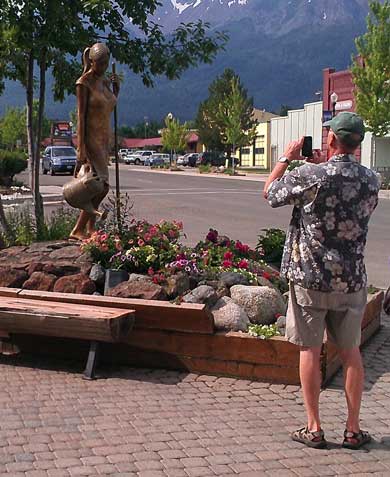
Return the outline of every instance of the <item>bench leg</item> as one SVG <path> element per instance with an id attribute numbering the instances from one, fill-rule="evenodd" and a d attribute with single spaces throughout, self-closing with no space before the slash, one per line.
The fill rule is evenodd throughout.
<path id="1" fill-rule="evenodd" d="M 99 342 L 95 341 L 91 341 L 90 346 L 87 363 L 84 372 L 83 378 L 88 380 L 92 380 L 96 379 L 95 375 L 95 371 L 97 363 L 99 351 Z"/>

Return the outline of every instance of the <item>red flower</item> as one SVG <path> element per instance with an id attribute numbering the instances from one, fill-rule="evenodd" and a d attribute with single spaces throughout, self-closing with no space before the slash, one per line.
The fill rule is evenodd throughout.
<path id="1" fill-rule="evenodd" d="M 281 314 L 277 313 L 274 315 L 276 319 L 277 319 L 282 316 Z"/>
<path id="2" fill-rule="evenodd" d="M 210 229 L 209 232 L 206 237 L 206 240 L 211 242 L 216 243 L 218 239 L 218 232 L 216 230 Z"/>
<path id="3" fill-rule="evenodd" d="M 153 276 L 154 275 L 154 271 L 152 267 L 149 267 L 148 271 L 147 272 L 149 276 Z"/>
<path id="4" fill-rule="evenodd" d="M 239 262 L 238 267 L 242 269 L 247 269 L 249 264 L 247 260 L 245 259 L 244 259 Z"/>
<path id="5" fill-rule="evenodd" d="M 271 274 L 267 272 L 263 272 L 262 275 L 262 277 L 268 280 L 272 279 L 271 278 Z"/>
<path id="6" fill-rule="evenodd" d="M 222 266 L 225 268 L 229 268 L 233 266 L 233 263 L 229 260 L 225 260 L 222 262 Z"/>
<path id="7" fill-rule="evenodd" d="M 233 258 L 233 253 L 231 251 L 227 251 L 224 255 L 224 260 L 231 261 Z"/>

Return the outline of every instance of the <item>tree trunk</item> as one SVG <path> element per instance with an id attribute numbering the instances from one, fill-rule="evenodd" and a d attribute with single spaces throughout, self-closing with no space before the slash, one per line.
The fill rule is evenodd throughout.
<path id="1" fill-rule="evenodd" d="M 46 72 L 46 50 L 42 48 L 39 62 L 40 72 L 40 81 L 39 104 L 36 137 L 34 153 L 34 167 L 33 171 L 34 181 L 33 199 L 34 203 L 34 208 L 37 230 L 37 235 L 39 239 L 42 234 L 44 226 L 44 219 L 43 200 L 40 191 L 39 183 L 40 175 L 39 177 L 40 169 L 40 146 L 42 138 L 42 127 L 45 104 Z"/>

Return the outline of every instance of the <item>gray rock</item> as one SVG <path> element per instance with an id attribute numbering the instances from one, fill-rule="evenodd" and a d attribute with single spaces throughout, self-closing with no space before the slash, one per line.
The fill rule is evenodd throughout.
<path id="1" fill-rule="evenodd" d="M 206 285 L 201 285 L 190 292 L 183 297 L 183 302 L 190 303 L 206 304 L 207 306 L 211 307 L 217 302 L 218 298 L 216 291 L 210 286 Z"/>
<path id="2" fill-rule="evenodd" d="M 261 324 L 270 324 L 276 321 L 275 315 L 278 314 L 284 315 L 286 310 L 286 305 L 280 292 L 276 288 L 265 286 L 251 286 L 237 285 L 230 288 L 231 297 L 235 303 L 239 305 L 244 309 L 252 323 Z"/>
<path id="3" fill-rule="evenodd" d="M 140 281 L 146 281 L 150 282 L 151 280 L 151 278 L 149 276 L 140 274 L 132 273 L 131 273 L 128 280 L 129 282 Z"/>
<path id="4" fill-rule="evenodd" d="M 105 277 L 106 271 L 100 264 L 94 264 L 91 269 L 89 276 L 91 280 L 95 282 L 97 286 L 104 286 Z"/>
<path id="5" fill-rule="evenodd" d="M 220 276 L 220 283 L 225 286 L 229 288 L 235 285 L 249 285 L 249 282 L 247 278 L 243 275 L 239 273 L 233 272 L 223 272 Z"/>
<path id="6" fill-rule="evenodd" d="M 175 298 L 182 295 L 190 289 L 190 281 L 189 277 L 186 273 L 180 272 L 167 278 L 167 284 L 165 288 L 168 296 L 171 298 Z"/>
<path id="7" fill-rule="evenodd" d="M 223 331 L 247 331 L 248 326 L 250 323 L 247 313 L 229 297 L 220 298 L 211 311 L 214 318 L 215 329 Z"/>
<path id="8" fill-rule="evenodd" d="M 96 291 L 93 293 L 93 295 L 98 296 L 102 296 L 102 294 L 100 292 Z"/>
<path id="9" fill-rule="evenodd" d="M 286 322 L 286 316 L 282 315 L 277 319 L 276 324 L 278 328 L 281 333 L 281 334 L 285 334 Z"/>

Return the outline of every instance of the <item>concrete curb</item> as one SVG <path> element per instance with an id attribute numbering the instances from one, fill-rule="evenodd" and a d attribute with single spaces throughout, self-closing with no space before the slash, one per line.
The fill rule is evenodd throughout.
<path id="1" fill-rule="evenodd" d="M 32 201 L 32 196 L 23 196 L 25 197 L 10 199 L 6 199 L 2 197 L 3 206 L 5 207 L 14 205 L 18 205 L 28 201 Z M 44 204 L 49 204 L 55 202 L 63 201 L 63 195 L 55 194 L 43 194 L 42 196 Z"/>

